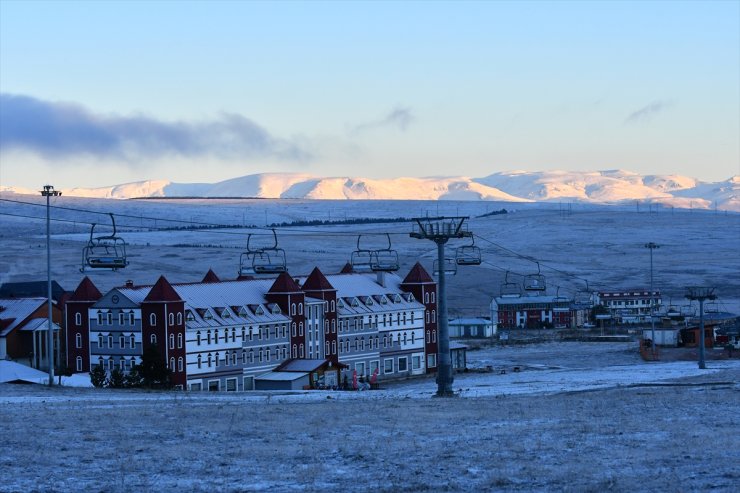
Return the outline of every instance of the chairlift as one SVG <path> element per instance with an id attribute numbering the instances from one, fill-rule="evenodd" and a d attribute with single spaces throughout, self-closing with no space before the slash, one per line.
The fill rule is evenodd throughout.
<path id="1" fill-rule="evenodd" d="M 388 243 L 387 248 L 375 250 L 371 252 L 370 261 L 370 267 L 373 272 L 393 272 L 399 270 L 399 264 L 397 251 L 392 249 L 391 244 L 390 234 L 386 233 L 387 241 Z"/>
<path id="2" fill-rule="evenodd" d="M 558 286 L 556 290 L 556 295 L 553 299 L 553 310 L 557 312 L 564 312 L 570 309 L 568 305 L 563 306 L 563 304 L 569 304 L 570 300 L 569 298 L 559 296 L 559 292 L 560 286 Z"/>
<path id="3" fill-rule="evenodd" d="M 505 281 L 501 284 L 500 289 L 500 295 L 503 297 L 520 296 L 521 294 L 519 284 L 509 281 L 508 277 L 509 273 L 507 269 L 505 276 Z"/>
<path id="4" fill-rule="evenodd" d="M 446 275 L 456 275 L 457 271 L 457 263 L 455 258 L 451 257 L 445 257 L 441 266 L 439 260 L 434 260 L 433 265 L 433 276 L 439 276 L 441 271 Z"/>
<path id="5" fill-rule="evenodd" d="M 715 301 L 710 301 L 705 303 L 704 308 L 704 313 L 719 313 L 720 311 L 719 303 Z"/>
<path id="6" fill-rule="evenodd" d="M 589 288 L 588 281 L 584 279 L 586 284 L 585 288 L 579 290 L 575 293 L 575 297 L 574 302 L 579 305 L 590 305 L 592 302 L 592 294 Z"/>
<path id="7" fill-rule="evenodd" d="M 455 255 L 456 263 L 459 265 L 481 265 L 481 252 L 479 247 L 475 246 L 475 240 L 473 236 L 471 236 L 472 242 L 470 245 L 464 245 L 456 249 Z"/>
<path id="8" fill-rule="evenodd" d="M 365 249 L 361 248 L 361 239 L 362 235 L 358 235 L 357 242 L 357 249 L 351 254 L 350 263 L 354 272 L 360 273 L 373 271 L 373 250 Z"/>
<path id="9" fill-rule="evenodd" d="M 247 251 L 240 254 L 240 261 L 239 276 L 255 274 L 279 274 L 287 271 L 286 255 L 284 250 L 278 247 L 277 235 L 274 229 L 272 229 L 273 239 L 273 246 L 254 248 L 251 243 L 251 238 L 252 234 L 248 234 L 247 245 Z"/>
<path id="10" fill-rule="evenodd" d="M 83 248 L 82 255 L 82 265 L 79 272 L 84 272 L 86 268 L 119 270 L 126 267 L 129 263 L 126 256 L 126 243 L 122 238 L 117 236 L 117 232 L 113 213 L 110 214 L 113 230 L 112 235 L 98 236 L 93 235 L 96 224 L 93 223 L 91 227 L 90 238 L 87 245 Z"/>
<path id="11" fill-rule="evenodd" d="M 539 262 L 535 262 L 537 263 L 538 271 L 536 274 L 531 274 L 525 275 L 524 280 L 524 290 L 528 291 L 543 292 L 546 290 L 545 276 L 541 274 Z"/>

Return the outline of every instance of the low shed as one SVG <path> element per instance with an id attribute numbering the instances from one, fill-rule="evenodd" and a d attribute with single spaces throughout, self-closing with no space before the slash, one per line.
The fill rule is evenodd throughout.
<path id="1" fill-rule="evenodd" d="M 281 372 L 271 371 L 255 377 L 255 390 L 302 390 L 304 386 L 308 386 L 310 381 L 308 372 Z"/>

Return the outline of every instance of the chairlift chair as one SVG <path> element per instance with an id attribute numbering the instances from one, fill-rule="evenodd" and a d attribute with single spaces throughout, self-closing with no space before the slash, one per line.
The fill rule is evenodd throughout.
<path id="1" fill-rule="evenodd" d="M 373 250 L 365 249 L 361 248 L 361 239 L 362 235 L 358 235 L 357 242 L 357 249 L 351 253 L 350 263 L 354 272 L 362 273 L 367 272 L 373 272 Z"/>
<path id="2" fill-rule="evenodd" d="M 586 284 L 585 288 L 578 290 L 575 294 L 575 298 L 574 300 L 576 304 L 581 305 L 590 305 L 592 302 L 592 294 L 589 288 L 587 280 L 584 280 Z"/>
<path id="3" fill-rule="evenodd" d="M 79 272 L 84 272 L 86 268 L 101 269 L 109 269 L 114 271 L 126 267 L 129 263 L 126 256 L 126 244 L 124 240 L 115 233 L 117 233 L 114 216 L 113 214 L 109 214 L 111 218 L 113 230 L 112 235 L 95 236 L 94 231 L 96 224 L 92 224 L 88 244 L 83 248 L 82 255 L 82 265 Z"/>
<path id="4" fill-rule="evenodd" d="M 508 276 L 510 271 L 506 271 L 504 283 L 501 284 L 500 289 L 500 294 L 502 297 L 521 296 L 520 288 L 519 284 L 509 281 Z"/>
<path id="5" fill-rule="evenodd" d="M 388 244 L 386 248 L 372 251 L 370 257 L 370 267 L 373 272 L 393 272 L 399 270 L 398 256 L 397 251 L 392 249 L 390 236 L 387 232 L 386 235 Z M 359 245 L 359 237 L 358 239 L 358 247 Z"/>
<path id="6" fill-rule="evenodd" d="M 546 289 L 546 283 L 545 276 L 540 273 L 540 267 L 537 261 L 538 271 L 536 274 L 531 274 L 525 275 L 524 280 L 524 289 L 527 291 L 544 292 Z"/>
<path id="7" fill-rule="evenodd" d="M 239 276 L 255 274 L 279 274 L 287 271 L 286 255 L 284 249 L 278 247 L 277 235 L 274 229 L 272 231 L 274 241 L 272 246 L 255 248 L 251 245 L 251 234 L 248 235 L 247 244 L 247 251 L 240 254 L 240 261 Z"/>
<path id="8" fill-rule="evenodd" d="M 439 260 L 434 260 L 433 265 L 433 276 L 439 276 L 441 271 L 443 271 L 445 275 L 456 275 L 457 271 L 457 263 L 455 258 L 449 257 L 445 257 L 443 260 L 442 265 L 440 265 Z"/>
<path id="9" fill-rule="evenodd" d="M 456 249 L 455 257 L 457 265 L 481 265 L 481 252 L 479 247 L 475 246 L 475 242 L 474 237 L 471 236 L 472 240 L 472 244 L 461 246 Z"/>

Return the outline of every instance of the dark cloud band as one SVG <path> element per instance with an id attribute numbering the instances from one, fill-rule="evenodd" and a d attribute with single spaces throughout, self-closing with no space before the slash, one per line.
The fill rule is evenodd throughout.
<path id="1" fill-rule="evenodd" d="M 26 150 L 48 157 L 67 157 L 82 155 L 133 160 L 174 155 L 188 157 L 214 156 L 224 158 L 274 158 L 293 161 L 305 161 L 311 159 L 311 153 L 298 143 L 272 136 L 267 130 L 239 114 L 223 113 L 213 120 L 190 122 L 168 122 L 141 115 L 125 116 L 96 114 L 77 104 L 50 102 L 23 95 L 0 94 L 0 150 Z"/>

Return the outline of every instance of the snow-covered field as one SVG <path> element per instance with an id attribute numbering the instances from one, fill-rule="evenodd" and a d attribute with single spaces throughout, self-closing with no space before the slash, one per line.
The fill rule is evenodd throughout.
<path id="1" fill-rule="evenodd" d="M 475 244 L 483 250 L 484 265 L 462 268 L 449 282 L 450 315 L 486 315 L 490 298 L 498 294 L 506 270 L 511 270 L 510 280 L 521 281 L 517 274 L 537 272 L 537 265 L 512 253 L 539 259 L 552 294 L 569 295 L 586 286 L 580 279 L 588 279 L 590 290 L 647 287 L 649 283 L 649 255 L 643 245 L 652 240 L 662 247 L 654 253 L 655 286 L 663 292 L 665 304 L 683 305 L 686 285 L 715 285 L 725 309 L 740 313 L 740 215 L 664 208 L 650 213 L 643 207 L 601 207 L 572 204 L 520 204 L 474 201 L 358 201 L 254 200 L 127 201 L 58 197 L 54 205 L 136 216 L 118 219 L 129 247 L 130 266 L 118 272 L 86 272 L 103 291 L 131 279 L 138 284 L 152 284 L 161 273 L 174 282 L 198 281 L 210 267 L 223 279 L 236 277 L 240 252 L 245 249 L 248 230 L 145 231 L 171 225 L 164 218 L 220 224 L 263 224 L 298 220 L 408 217 L 428 215 L 471 215 L 470 228 L 477 236 Z M 363 247 L 384 247 L 384 236 L 366 236 L 370 233 L 391 233 L 393 247 L 399 251 L 403 276 L 418 259 L 430 270 L 437 251 L 433 243 L 409 238 L 409 223 L 377 224 L 279 228 L 279 245 L 285 249 L 291 274 L 306 274 L 316 265 L 328 273 L 338 272 L 357 246 L 357 235 L 361 233 Z M 0 239 L 4 251 L 0 259 L 0 282 L 46 279 L 44 222 L 0 215 Z M 77 222 L 53 224 L 53 275 L 66 289 L 74 289 L 80 279 L 81 249 L 89 234 L 89 222 L 108 223 L 108 217 L 57 209 L 53 217 Z M 0 212 L 44 217 L 45 209 L 0 201 Z M 41 203 L 41 197 L 5 194 L 1 197 Z M 475 217 L 505 207 L 511 213 L 481 218 Z M 449 252 L 464 242 L 449 242 Z M 271 241 L 262 235 L 257 241 Z M 156 222 L 141 217 L 160 218 Z"/>
<path id="2" fill-rule="evenodd" d="M 644 363 L 637 358 L 635 343 L 555 343 L 491 348 L 468 353 L 470 367 L 494 366 L 497 372 L 456 374 L 455 386 L 462 398 L 435 400 L 433 379 L 398 382 L 373 392 L 263 392 L 232 394 L 127 391 L 0 385 L 4 433 L 0 462 L 5 473 L 0 491 L 163 491 L 181 488 L 190 491 L 368 491 L 555 491 L 738 491 L 740 442 L 736 426 L 740 416 L 740 360 L 710 361 L 708 370 L 699 371 L 694 363 Z"/>

